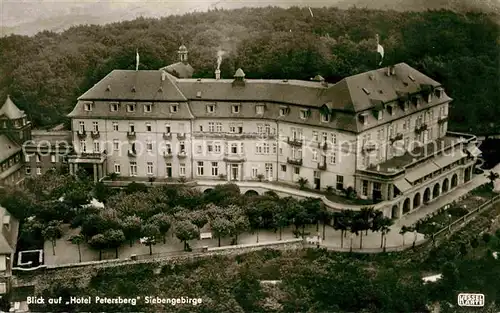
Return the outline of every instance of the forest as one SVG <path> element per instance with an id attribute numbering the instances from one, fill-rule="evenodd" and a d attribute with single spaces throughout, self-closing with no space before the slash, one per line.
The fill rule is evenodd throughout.
<path id="1" fill-rule="evenodd" d="M 225 51 L 221 67 L 223 79 L 231 77 L 237 67 L 243 68 L 248 78 L 283 78 L 308 80 L 319 73 L 332 84 L 347 76 L 377 68 L 376 59 L 376 34 L 380 34 L 380 43 L 385 47 L 385 57 L 382 66 L 401 62 L 405 62 L 443 84 L 448 93 L 453 99 L 449 126 L 452 130 L 479 133 L 500 132 L 500 125 L 496 118 L 500 113 L 499 97 L 500 29 L 493 16 L 485 13 L 456 13 L 449 11 L 404 12 L 357 9 L 342 10 L 334 8 L 315 9 L 313 17 L 306 8 L 293 7 L 288 9 L 269 7 L 232 10 L 219 10 L 153 19 L 144 18 L 101 26 L 87 25 L 73 27 L 61 33 L 43 31 L 32 37 L 15 35 L 0 38 L 0 99 L 4 99 L 8 93 L 18 106 L 29 114 L 35 126 L 44 127 L 67 121 L 66 115 L 71 111 L 78 97 L 114 69 L 134 69 L 136 48 L 140 55 L 140 69 L 157 69 L 177 61 L 177 48 L 184 43 L 190 51 L 189 61 L 195 70 L 195 77 L 212 77 L 216 62 L 217 51 Z"/>

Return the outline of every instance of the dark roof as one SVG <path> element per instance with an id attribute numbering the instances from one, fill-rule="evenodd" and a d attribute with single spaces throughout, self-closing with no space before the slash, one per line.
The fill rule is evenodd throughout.
<path id="1" fill-rule="evenodd" d="M 20 146 L 5 135 L 0 134 L 0 163 L 7 159 L 13 155 L 21 151 L 22 150 Z"/>
<path id="2" fill-rule="evenodd" d="M 174 76 L 178 78 L 191 78 L 194 72 L 193 68 L 190 64 L 182 62 L 179 62 L 172 64 L 162 68 L 159 70 L 163 70 Z"/>
<path id="3" fill-rule="evenodd" d="M 162 72 L 157 70 L 142 70 L 138 71 L 130 70 L 114 70 L 81 96 L 77 100 L 121 100 L 125 101 L 129 100 L 152 101 L 186 101 L 185 97 L 179 90 L 173 81 L 176 78 L 168 74 L 164 76 L 166 80 L 162 80 Z"/>
<path id="4" fill-rule="evenodd" d="M 9 94 L 6 100 L 2 107 L 0 109 L 0 117 L 4 116 L 10 119 L 18 119 L 22 118 L 26 116 L 24 112 L 17 107 L 10 98 Z"/>

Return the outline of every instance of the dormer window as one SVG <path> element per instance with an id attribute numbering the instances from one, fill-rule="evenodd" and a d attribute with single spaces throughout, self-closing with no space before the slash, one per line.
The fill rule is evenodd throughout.
<path id="1" fill-rule="evenodd" d="M 111 112 L 115 112 L 118 111 L 118 103 L 111 103 L 110 106 L 110 110 Z"/>
<path id="2" fill-rule="evenodd" d="M 178 105 L 171 105 L 170 108 L 170 113 L 174 113 L 178 112 Z"/>
<path id="3" fill-rule="evenodd" d="M 403 105 L 403 109 L 405 112 L 408 111 L 409 107 L 409 105 L 408 101 L 405 101 Z"/>
<path id="4" fill-rule="evenodd" d="M 412 99 L 413 104 L 418 108 L 420 104 L 420 99 L 421 101 L 420 97 L 416 96 L 415 95 Z"/>
<path id="5" fill-rule="evenodd" d="M 383 113 L 385 113 L 381 110 L 377 110 L 379 111 L 376 111 L 376 114 L 377 120 L 382 120 L 383 118 Z M 388 109 L 389 111 L 389 106 Z"/>
<path id="6" fill-rule="evenodd" d="M 439 99 L 443 96 L 444 92 L 443 88 L 439 87 L 435 89 L 435 94 L 438 99 Z"/>
<path id="7" fill-rule="evenodd" d="M 387 108 L 388 112 L 389 115 L 393 116 L 395 112 L 395 108 L 393 106 L 389 105 Z"/>
<path id="8" fill-rule="evenodd" d="M 232 108 L 232 113 L 240 113 L 240 106 L 238 105 L 233 105 Z"/>
<path id="9" fill-rule="evenodd" d="M 145 113 L 149 113 L 152 112 L 152 104 L 148 103 L 149 104 L 144 104 L 144 111 Z"/>
<path id="10" fill-rule="evenodd" d="M 87 111 L 92 111 L 92 103 L 85 103 L 84 106 L 84 110 Z"/>
<path id="11" fill-rule="evenodd" d="M 321 113 L 321 121 L 325 123 L 330 122 L 330 114 Z"/>
<path id="12" fill-rule="evenodd" d="M 264 106 L 262 105 L 257 105 L 256 108 L 256 114 L 262 115 L 263 113 L 264 115 Z"/>
<path id="13" fill-rule="evenodd" d="M 127 107 L 127 112 L 135 112 L 135 104 L 128 104 Z"/>
<path id="14" fill-rule="evenodd" d="M 206 110 L 207 108 L 207 113 L 214 113 L 215 111 L 215 105 L 207 105 Z"/>
<path id="15" fill-rule="evenodd" d="M 432 93 L 428 93 L 427 96 L 427 102 L 430 103 L 432 102 Z"/>
<path id="16" fill-rule="evenodd" d="M 362 125 L 367 125 L 368 119 L 368 114 L 366 113 L 362 113 L 359 115 L 359 119 L 360 123 L 364 124 Z"/>
<path id="17" fill-rule="evenodd" d="M 288 114 L 288 107 L 280 107 L 279 111 L 279 115 L 282 116 L 284 116 Z"/>
<path id="18" fill-rule="evenodd" d="M 300 110 L 300 118 L 305 120 L 306 118 L 307 120 L 308 115 L 308 111 L 306 110 Z"/>

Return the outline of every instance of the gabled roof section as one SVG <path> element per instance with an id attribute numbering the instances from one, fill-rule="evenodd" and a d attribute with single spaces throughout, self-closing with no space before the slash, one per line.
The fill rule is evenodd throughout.
<path id="1" fill-rule="evenodd" d="M 394 74 L 387 76 L 387 68 L 382 68 L 348 77 L 336 84 L 342 86 L 334 93 L 335 97 L 339 96 L 342 91 L 345 93 L 340 97 L 340 101 L 345 108 L 349 108 L 356 112 L 360 112 L 369 109 L 374 105 L 372 100 L 379 100 L 385 103 L 393 101 L 402 95 L 407 94 L 411 94 L 422 91 L 425 89 L 438 87 L 440 84 L 422 73 L 411 67 L 405 63 L 394 64 Z M 348 90 L 350 99 L 345 97 Z"/>
<path id="2" fill-rule="evenodd" d="M 144 101 L 186 101 L 186 99 L 176 86 L 174 82 L 175 78 L 169 74 L 163 75 L 165 79 L 162 79 L 162 71 L 156 70 L 142 70 L 138 71 L 130 70 L 114 70 L 90 89 L 77 99 L 80 100 L 112 100 L 133 101 L 137 100 Z"/>
<path id="3" fill-rule="evenodd" d="M 194 72 L 193 68 L 190 64 L 182 62 L 176 62 L 178 63 L 171 64 L 167 66 L 160 69 L 161 70 L 165 71 L 170 74 L 178 78 L 191 78 Z"/>
<path id="4" fill-rule="evenodd" d="M 0 116 L 5 116 L 10 119 L 19 119 L 25 117 L 26 115 L 23 111 L 18 108 L 10 98 L 9 94 L 6 100 L 2 107 L 0 109 Z"/>

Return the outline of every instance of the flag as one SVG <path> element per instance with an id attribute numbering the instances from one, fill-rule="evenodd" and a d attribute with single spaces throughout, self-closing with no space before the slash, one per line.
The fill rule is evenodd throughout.
<path id="1" fill-rule="evenodd" d="M 139 54 L 137 48 L 136 50 L 136 71 L 138 71 L 139 65 Z"/>
<path id="2" fill-rule="evenodd" d="M 309 8 L 308 6 L 311 17 L 314 17 L 313 13 L 310 7 Z"/>
<path id="3" fill-rule="evenodd" d="M 379 44 L 379 36 L 377 33 L 376 37 L 377 45 L 377 53 L 380 54 L 381 58 L 380 62 L 377 64 L 380 66 L 382 64 L 384 56 L 384 50 L 383 46 Z"/>

